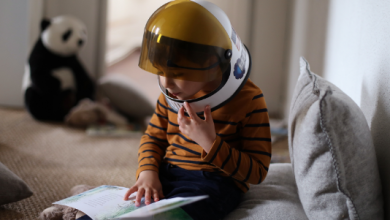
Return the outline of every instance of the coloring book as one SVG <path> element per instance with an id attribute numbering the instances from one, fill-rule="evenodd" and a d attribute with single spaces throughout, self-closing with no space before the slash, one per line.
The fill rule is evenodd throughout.
<path id="1" fill-rule="evenodd" d="M 178 207 L 198 201 L 206 198 L 209 196 L 181 197 L 167 199 L 163 199 L 157 202 L 154 202 L 149 205 L 144 205 L 144 198 L 142 198 L 140 207 L 136 207 L 135 204 L 136 193 L 131 194 L 128 201 L 123 200 L 125 194 L 128 190 L 128 188 L 117 186 L 103 185 L 98 187 L 53 203 L 54 204 L 69 206 L 82 211 L 94 220 L 112 220 L 141 219 L 145 220 L 170 219 L 192 219 L 181 209 L 177 209 Z"/>

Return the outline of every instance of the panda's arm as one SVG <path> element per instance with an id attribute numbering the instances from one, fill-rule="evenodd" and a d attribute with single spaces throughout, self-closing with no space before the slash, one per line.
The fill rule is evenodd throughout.
<path id="1" fill-rule="evenodd" d="M 33 86 L 45 93 L 56 92 L 60 90 L 61 88 L 61 82 L 56 78 L 52 76 L 52 70 L 51 70 L 43 65 L 38 65 L 40 66 L 30 66 L 31 81 L 32 81 Z"/>
<path id="2" fill-rule="evenodd" d="M 95 86 L 92 80 L 82 65 L 77 59 L 76 57 L 72 60 L 71 68 L 72 68 L 74 73 L 76 73 L 75 76 L 76 80 L 77 88 L 80 88 L 77 93 L 78 99 L 88 98 L 92 100 L 94 99 Z"/>

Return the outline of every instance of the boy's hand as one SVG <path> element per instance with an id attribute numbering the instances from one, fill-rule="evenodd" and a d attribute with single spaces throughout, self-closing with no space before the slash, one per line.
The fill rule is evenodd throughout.
<path id="1" fill-rule="evenodd" d="M 178 115 L 178 120 L 179 128 L 181 132 L 189 137 L 196 142 L 208 153 L 210 150 L 216 138 L 214 123 L 211 114 L 211 110 L 209 106 L 205 106 L 204 112 L 205 120 L 202 120 L 193 110 L 189 104 L 185 101 L 184 105 L 190 117 L 191 118 L 187 118 L 184 113 L 184 107 L 180 108 Z"/>
<path id="2" fill-rule="evenodd" d="M 134 185 L 134 186 L 130 188 L 127 192 L 124 197 L 124 200 L 127 201 L 130 195 L 138 190 L 135 202 L 136 207 L 140 206 L 140 202 L 142 197 L 145 195 L 145 204 L 148 205 L 151 203 L 151 197 L 153 197 L 155 202 L 160 201 L 158 200 L 164 198 L 161 182 L 160 183 L 159 177 L 157 172 L 152 170 L 145 170 L 140 173 L 138 180 Z"/>

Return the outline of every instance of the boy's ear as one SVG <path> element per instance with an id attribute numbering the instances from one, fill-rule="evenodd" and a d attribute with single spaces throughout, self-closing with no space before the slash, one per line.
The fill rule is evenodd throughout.
<path id="1" fill-rule="evenodd" d="M 43 20 L 42 18 L 41 25 L 41 32 L 45 30 L 51 23 L 51 21 L 49 19 L 45 18 Z"/>

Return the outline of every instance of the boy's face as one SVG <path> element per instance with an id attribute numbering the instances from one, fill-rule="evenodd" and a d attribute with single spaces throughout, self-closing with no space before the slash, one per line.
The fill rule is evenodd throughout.
<path id="1" fill-rule="evenodd" d="M 215 78 L 219 71 L 219 66 L 216 66 L 207 70 L 208 71 L 201 70 L 197 70 L 182 68 L 172 68 L 159 65 L 155 65 L 160 71 L 158 74 L 161 85 L 166 88 L 172 97 L 181 100 L 186 100 L 200 98 L 195 95 L 202 90 L 204 95 L 214 90 L 220 83 L 222 77 L 218 77 L 214 80 L 207 82 L 203 82 L 184 80 L 186 75 L 189 76 L 196 76 L 200 74 L 205 74 Z M 180 66 L 191 66 L 199 68 L 203 67 L 198 64 L 184 60 L 181 60 L 176 62 Z M 211 59 L 203 65 L 208 66 L 216 62 L 214 59 Z"/>
<path id="2" fill-rule="evenodd" d="M 159 76 L 160 82 L 162 86 L 164 86 L 173 97 L 174 98 L 181 100 L 186 100 L 195 98 L 195 94 L 197 93 L 205 87 L 207 83 L 205 82 L 197 82 L 182 80 L 171 78 L 169 77 Z"/>

